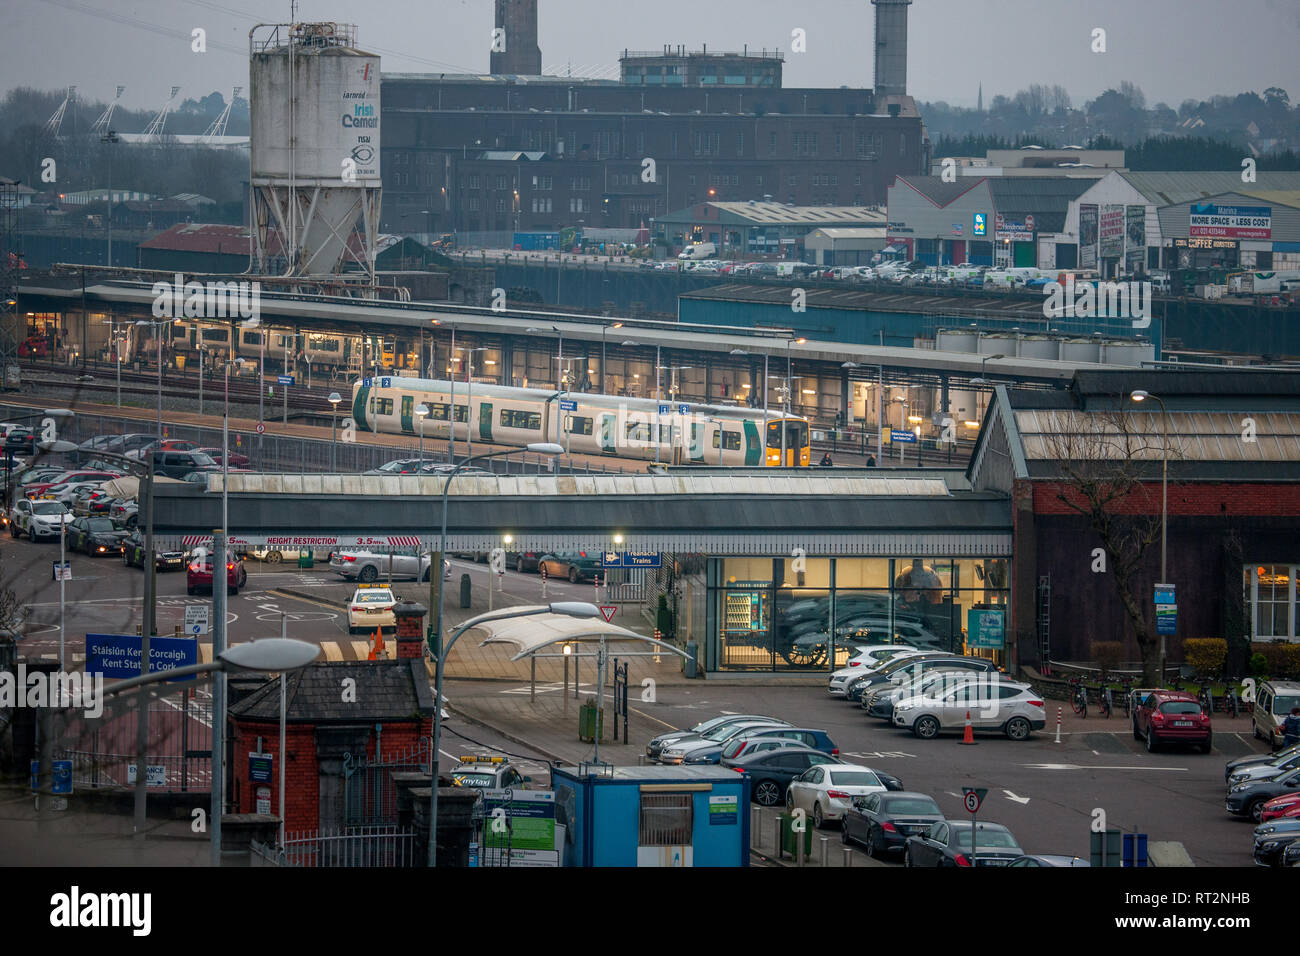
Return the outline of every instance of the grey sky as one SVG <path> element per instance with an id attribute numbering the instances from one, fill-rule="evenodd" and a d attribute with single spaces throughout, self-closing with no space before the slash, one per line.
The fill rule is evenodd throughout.
<path id="1" fill-rule="evenodd" d="M 986 99 L 1034 83 L 1065 85 L 1077 105 L 1127 78 L 1142 87 L 1150 104 L 1281 86 L 1300 102 L 1300 2 L 1293 0 L 946 0 L 915 0 L 909 14 L 909 91 L 919 99 L 974 106 L 977 86 L 982 80 Z M 86 99 L 110 99 L 116 83 L 128 86 L 122 102 L 133 108 L 160 106 L 172 85 L 182 85 L 182 97 L 247 86 L 247 33 L 253 22 L 288 20 L 289 0 L 8 0 L 5 55 L 0 61 L 0 89 L 23 85 L 50 89 L 75 84 Z M 613 71 L 623 48 L 653 50 L 670 43 L 725 49 L 779 47 L 786 51 L 786 86 L 871 86 L 872 8 L 865 0 L 540 0 L 540 48 L 548 73 L 572 62 L 575 74 L 603 66 Z M 361 47 L 381 54 L 385 72 L 487 71 L 492 0 L 373 0 L 367 3 L 300 0 L 299 19 L 357 22 Z M 191 53 L 190 33 L 196 26 L 207 30 L 208 53 Z M 790 53 L 791 30 L 807 30 L 807 53 Z M 1107 30 L 1107 53 L 1090 51 L 1093 28 Z"/>

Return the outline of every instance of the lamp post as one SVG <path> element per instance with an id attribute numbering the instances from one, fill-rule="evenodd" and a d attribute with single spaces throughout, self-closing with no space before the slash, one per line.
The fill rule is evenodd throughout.
<path id="1" fill-rule="evenodd" d="M 337 471 L 336 461 L 337 429 L 337 409 L 338 405 L 342 400 L 342 396 L 336 391 L 332 391 L 329 395 L 327 400 L 332 404 L 332 431 L 331 454 L 331 470 Z"/>
<path id="2" fill-rule="evenodd" d="M 467 413 L 466 417 L 467 435 L 467 456 L 472 456 L 472 431 L 471 427 L 472 415 L 472 357 L 474 353 L 491 351 L 488 347 L 463 347 L 458 351 L 465 352 L 465 376 L 467 388 Z"/>
<path id="3" fill-rule="evenodd" d="M 983 386 L 991 384 L 985 377 L 986 363 L 991 360 L 998 360 L 1007 357 L 1003 354 L 999 353 L 981 358 L 981 371 L 979 376 L 970 380 L 969 384 Z"/>
<path id="4" fill-rule="evenodd" d="M 207 348 L 200 342 L 196 348 L 199 356 L 198 383 L 198 410 L 200 418 L 203 416 L 203 386 L 204 364 L 204 354 Z M 119 391 L 120 389 L 120 362 L 119 364 Z M 120 394 L 119 396 L 119 407 L 120 405 Z"/>
<path id="5" fill-rule="evenodd" d="M 609 328 L 618 329 L 623 327 L 623 322 L 617 322 L 610 325 L 606 324 L 602 324 L 601 331 L 601 341 L 602 351 L 601 358 L 600 383 L 599 388 L 601 394 L 607 394 L 606 389 L 606 334 Z"/>
<path id="6" fill-rule="evenodd" d="M 106 266 L 112 268 L 112 208 L 113 204 L 112 179 L 112 162 L 113 150 L 109 149 L 108 154 L 108 176 L 107 223 L 108 227 L 107 236 L 107 257 Z M 100 136 L 100 142 L 111 146 L 121 141 L 116 131 L 110 129 Z"/>
<path id="7" fill-rule="evenodd" d="M 1162 411 L 1162 504 L 1161 527 L 1161 561 L 1160 584 L 1167 584 L 1167 513 L 1168 414 L 1166 405 L 1161 398 L 1144 390 L 1133 390 L 1130 396 L 1131 400 L 1137 403 L 1150 399 L 1158 403 Z M 1166 636 L 1160 634 L 1160 650 L 1161 682 L 1165 680 L 1166 658 Z"/>
<path id="8" fill-rule="evenodd" d="M 876 430 L 877 436 L 877 448 L 876 459 L 878 463 L 883 462 L 883 453 L 882 448 L 883 438 L 882 434 L 883 424 L 883 365 L 876 366 L 878 372 L 877 393 L 877 426 Z M 851 369 L 863 367 L 860 363 L 849 361 L 841 364 L 843 369 Z M 864 441 L 864 451 L 866 446 Z"/>
<path id="9" fill-rule="evenodd" d="M 59 597 L 59 671 L 63 671 L 65 667 L 65 577 L 63 573 L 63 566 L 66 559 L 66 530 L 67 520 L 71 520 L 72 514 L 65 509 L 65 514 L 60 515 L 60 528 Z M 76 452 L 77 447 L 73 442 L 59 441 L 38 443 L 38 447 L 44 451 L 58 453 Z"/>
<path id="10" fill-rule="evenodd" d="M 444 661 L 456 639 L 471 626 L 480 622 L 483 617 L 473 619 L 457 630 L 444 650 L 442 646 L 443 598 L 441 590 L 443 556 L 445 552 L 449 488 L 453 479 L 462 469 L 474 461 L 503 457 L 523 451 L 529 451 L 550 456 L 561 454 L 564 450 L 556 443 L 532 443 L 521 449 L 510 449 L 470 456 L 454 467 L 445 480 L 442 494 L 440 535 L 438 553 L 431 556 L 429 572 L 431 598 L 433 602 L 436 582 L 435 625 L 429 636 L 430 650 L 436 666 L 435 689 L 434 733 L 431 754 L 432 788 L 428 864 L 432 869 L 436 864 L 436 828 L 438 801 L 438 753 L 441 723 Z M 485 619 L 522 616 L 522 612 L 501 612 Z M 536 610 L 530 613 L 543 613 Z"/>
<path id="11" fill-rule="evenodd" d="M 157 412 L 156 426 L 159 440 L 163 437 L 162 422 L 162 326 L 171 324 L 172 319 L 165 320 L 139 320 L 135 323 L 137 327 L 149 326 L 153 328 L 157 346 L 157 375 L 158 379 Z M 198 333 L 201 335 L 201 328 Z"/>
<path id="12" fill-rule="evenodd" d="M 417 419 L 417 428 L 419 435 L 419 466 L 421 473 L 423 468 L 423 439 L 424 423 L 429 411 L 427 404 L 421 403 L 415 407 L 414 414 Z"/>

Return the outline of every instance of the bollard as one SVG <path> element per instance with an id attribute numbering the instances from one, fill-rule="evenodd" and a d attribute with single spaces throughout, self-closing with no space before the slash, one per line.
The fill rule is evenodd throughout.
<path id="1" fill-rule="evenodd" d="M 761 814 L 758 806 L 751 806 L 751 833 L 754 834 L 761 844 Z"/>
<path id="2" fill-rule="evenodd" d="M 471 606 L 471 586 L 470 575 L 464 572 L 461 577 L 460 588 L 460 607 L 468 610 Z"/>
<path id="3" fill-rule="evenodd" d="M 1058 705 L 1058 713 L 1056 725 L 1056 731 L 1054 743 L 1059 744 L 1061 743 L 1061 732 L 1062 714 L 1063 708 Z"/>
<path id="4" fill-rule="evenodd" d="M 828 850 L 829 838 L 821 835 L 820 839 L 821 843 L 821 866 L 825 868 L 828 864 Z"/>
<path id="5" fill-rule="evenodd" d="M 783 848 L 781 842 L 781 824 L 779 813 L 774 820 L 774 843 L 776 850 L 778 860 L 783 859 Z"/>
<path id="6" fill-rule="evenodd" d="M 842 847 L 843 853 L 843 866 L 847 868 L 852 866 L 852 858 L 853 852 L 852 848 L 848 846 Z"/>

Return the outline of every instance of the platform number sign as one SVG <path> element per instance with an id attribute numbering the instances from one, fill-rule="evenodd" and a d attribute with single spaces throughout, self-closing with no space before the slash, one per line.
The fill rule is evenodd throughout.
<path id="1" fill-rule="evenodd" d="M 963 787 L 963 804 L 965 808 L 969 813 L 973 814 L 977 813 L 987 792 L 987 788 L 975 788 Z"/>

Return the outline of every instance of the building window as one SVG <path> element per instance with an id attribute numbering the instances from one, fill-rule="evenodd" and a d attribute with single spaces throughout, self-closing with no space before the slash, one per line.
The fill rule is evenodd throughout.
<path id="1" fill-rule="evenodd" d="M 677 156 L 679 151 L 679 135 L 677 131 L 673 131 L 671 135 L 671 148 L 673 156 Z"/>
<path id="2" fill-rule="evenodd" d="M 856 174 L 854 178 L 854 186 L 861 186 L 862 180 L 861 174 Z"/>
<path id="3" fill-rule="evenodd" d="M 696 175 L 688 175 L 688 186 L 696 186 Z"/>
<path id="4" fill-rule="evenodd" d="M 900 155 L 906 155 L 906 136 L 900 134 L 899 139 Z"/>
<path id="5" fill-rule="evenodd" d="M 769 133 L 769 155 L 776 155 L 777 151 L 777 133 L 774 131 Z"/>
<path id="6" fill-rule="evenodd" d="M 837 131 L 834 135 L 834 154 L 837 156 L 841 155 L 842 134 Z"/>
<path id="7" fill-rule="evenodd" d="M 797 177 L 794 175 L 790 175 L 788 178 L 788 185 L 793 187 L 797 185 Z"/>
<path id="8" fill-rule="evenodd" d="M 468 200 L 468 209 L 472 212 L 478 212 L 480 209 L 480 199 L 476 196 L 471 196 Z"/>
<path id="9" fill-rule="evenodd" d="M 480 177 L 477 175 L 471 175 L 469 181 L 469 188 L 473 190 L 477 190 L 481 188 Z"/>
<path id="10" fill-rule="evenodd" d="M 737 157 L 743 157 L 744 153 L 744 133 L 740 131 L 737 135 Z"/>
<path id="11" fill-rule="evenodd" d="M 501 213 L 505 212 L 505 201 L 502 197 L 495 200 L 495 212 Z"/>
<path id="12" fill-rule="evenodd" d="M 684 846 L 693 844 L 693 793 L 644 793 L 640 793 L 640 808 L 638 845 L 644 847 L 667 846 Z"/>
<path id="13" fill-rule="evenodd" d="M 553 183 L 552 177 L 548 176 L 532 176 L 532 184 L 534 189 L 540 191 L 548 191 L 552 189 Z"/>
<path id="14" fill-rule="evenodd" d="M 763 186 L 763 175 L 755 175 L 755 184 L 758 188 Z"/>
<path id="15" fill-rule="evenodd" d="M 1255 565 L 1244 568 L 1245 602 L 1250 611 L 1251 628 L 1250 635 L 1253 640 L 1269 640 L 1282 639 L 1294 641 L 1299 637 L 1296 626 L 1296 575 L 1300 568 L 1296 565 Z"/>
<path id="16" fill-rule="evenodd" d="M 590 211 L 590 205 L 588 200 L 583 197 L 570 197 L 570 213 L 585 213 Z"/>

